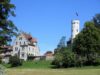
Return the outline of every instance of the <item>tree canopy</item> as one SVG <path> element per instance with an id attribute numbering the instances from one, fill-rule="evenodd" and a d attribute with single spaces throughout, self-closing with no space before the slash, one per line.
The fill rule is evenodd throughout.
<path id="1" fill-rule="evenodd" d="M 99 28 L 100 28 L 100 14 L 96 14 L 93 18 L 93 21 L 96 27 Z"/>
<path id="2" fill-rule="evenodd" d="M 77 54 L 79 58 L 81 57 L 85 57 L 85 61 L 89 63 L 92 62 L 90 63 L 94 62 L 95 59 L 100 56 L 100 37 L 99 33 L 100 35 L 100 30 L 97 28 L 95 26 L 93 22 L 87 22 L 86 21 L 85 26 L 82 31 L 78 34 L 74 40 L 73 47 L 73 52 Z"/>
<path id="3" fill-rule="evenodd" d="M 11 0 L 0 0 L 0 46 L 5 45 L 9 44 L 7 43 L 11 41 L 11 37 L 17 34 L 18 29 L 17 28 L 12 21 L 12 19 L 11 21 L 9 17 L 11 16 L 15 16 L 14 9 L 15 9 L 15 5 L 13 4 L 11 4 Z"/>

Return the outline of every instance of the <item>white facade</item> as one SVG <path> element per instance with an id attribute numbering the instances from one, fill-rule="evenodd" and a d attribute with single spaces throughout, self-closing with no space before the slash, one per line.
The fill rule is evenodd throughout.
<path id="1" fill-rule="evenodd" d="M 24 33 L 22 33 L 18 35 L 14 42 L 13 47 L 13 55 L 12 53 L 13 57 L 15 55 L 19 56 L 19 58 L 25 60 L 25 62 L 28 58 L 28 57 L 32 56 L 30 57 L 39 56 L 40 55 L 40 51 L 37 44 L 37 40 L 36 39 L 31 37 L 31 35 Z"/>
<path id="2" fill-rule="evenodd" d="M 72 25 L 71 29 L 72 27 L 71 32 L 71 42 L 73 42 L 73 40 L 79 32 L 80 21 L 78 20 L 72 20 Z"/>

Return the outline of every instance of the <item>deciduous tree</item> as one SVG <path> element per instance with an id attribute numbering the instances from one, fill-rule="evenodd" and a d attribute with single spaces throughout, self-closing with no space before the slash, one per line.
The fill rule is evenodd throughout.
<path id="1" fill-rule="evenodd" d="M 83 62 L 84 61 L 86 62 L 84 63 L 91 64 L 95 63 L 96 57 L 97 59 L 100 55 L 100 37 L 99 33 L 100 35 L 100 30 L 97 28 L 95 26 L 93 22 L 87 22 L 86 21 L 85 26 L 82 31 L 78 34 L 74 40 L 73 46 L 73 50 L 76 55 L 77 53 L 78 59 L 81 57 Z M 86 60 L 83 59 L 84 57 L 85 59 Z"/>
<path id="2" fill-rule="evenodd" d="M 9 17 L 11 16 L 15 16 L 14 12 L 15 6 L 14 4 L 11 4 L 11 0 L 0 0 L 0 46 L 7 45 L 9 41 L 10 42 L 11 41 L 11 37 L 15 35 L 16 35 L 18 29 L 17 28 L 14 24 L 10 19 Z"/>

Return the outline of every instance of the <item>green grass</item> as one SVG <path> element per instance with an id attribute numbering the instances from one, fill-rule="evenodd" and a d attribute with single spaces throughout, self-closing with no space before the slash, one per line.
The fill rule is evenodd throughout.
<path id="1" fill-rule="evenodd" d="M 28 62 L 23 62 L 23 65 L 19 67 L 11 68 L 6 68 L 6 74 L 9 75 L 100 75 L 100 66 L 90 66 L 80 67 L 76 68 L 78 67 L 73 68 L 59 69 L 54 69 L 50 68 L 53 66 L 50 65 L 51 61 L 26 61 Z M 11 65 L 3 64 L 4 66 L 8 67 Z"/>
<path id="2" fill-rule="evenodd" d="M 24 62 L 22 66 L 18 68 L 36 68 L 34 69 L 39 68 L 50 68 L 51 66 L 51 61 L 26 61 L 28 62 Z"/>
<path id="3" fill-rule="evenodd" d="M 53 66 L 51 65 L 51 61 L 46 61 L 40 60 L 42 61 L 29 61 L 23 62 L 23 65 L 18 67 L 13 67 L 16 69 L 52 69 Z M 95 69 L 93 68 L 97 69 L 100 69 L 100 66 L 86 66 L 84 67 L 80 67 L 68 68 L 69 69 Z M 10 65 L 11 64 L 1 64 L 3 65 L 7 68 L 11 68 Z"/>
<path id="4" fill-rule="evenodd" d="M 100 75 L 100 69 L 6 69 L 6 74 L 9 75 Z"/>
<path id="5" fill-rule="evenodd" d="M 51 62 L 52 61 L 25 61 L 27 62 L 23 62 L 23 65 L 18 67 L 13 67 L 16 68 L 27 68 L 40 69 L 38 68 L 42 69 L 41 68 L 45 69 L 50 68 L 52 67 Z M 3 64 L 5 67 L 10 68 L 11 68 L 9 64 Z"/>

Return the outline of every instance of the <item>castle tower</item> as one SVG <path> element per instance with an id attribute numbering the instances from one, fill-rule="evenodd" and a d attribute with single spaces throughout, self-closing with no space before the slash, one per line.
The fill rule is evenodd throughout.
<path id="1" fill-rule="evenodd" d="M 71 43 L 73 43 L 73 40 L 79 32 L 80 21 L 78 20 L 72 20 L 71 25 L 72 23 L 72 25 L 71 29 L 72 27 L 71 32 Z"/>

